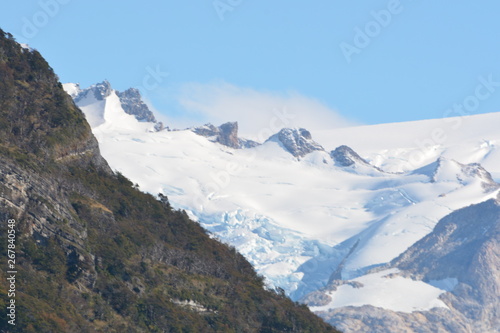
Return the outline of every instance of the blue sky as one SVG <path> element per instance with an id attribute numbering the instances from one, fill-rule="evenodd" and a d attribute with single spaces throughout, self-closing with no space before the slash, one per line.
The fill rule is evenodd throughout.
<path id="1" fill-rule="evenodd" d="M 469 102 L 468 114 L 500 111 L 500 88 L 494 84 L 500 81 L 500 3 L 494 0 L 476 1 L 371 0 L 363 1 L 333 0 L 266 0 L 175 1 L 171 0 L 125 1 L 28 0 L 24 1 L 4 1 L 0 15 L 0 27 L 14 35 L 18 41 L 30 44 L 44 55 L 63 82 L 79 82 L 83 88 L 107 78 L 115 89 L 122 90 L 132 86 L 139 87 L 150 104 L 172 124 L 181 126 L 190 122 L 247 121 L 260 117 L 268 117 L 279 108 L 296 109 L 298 125 L 333 127 L 347 123 L 371 124 L 437 118 L 458 113 L 446 112 L 456 104 Z M 478 88 L 489 95 L 475 101 L 474 97 Z M 489 87 L 477 88 L 486 81 L 490 81 Z"/>

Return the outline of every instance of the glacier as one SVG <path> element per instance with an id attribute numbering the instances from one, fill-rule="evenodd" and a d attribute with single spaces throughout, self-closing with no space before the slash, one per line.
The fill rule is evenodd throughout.
<path id="1" fill-rule="evenodd" d="M 380 283 L 380 276 L 369 271 L 388 263 L 432 231 L 439 220 L 455 210 L 496 197 L 500 178 L 500 133 L 497 128 L 500 121 L 500 113 L 402 123 L 362 126 L 308 133 L 320 144 L 305 155 L 294 156 L 275 138 L 250 148 L 236 149 L 225 146 L 196 134 L 191 130 L 157 130 L 154 123 L 141 121 L 124 111 L 117 93 L 112 89 L 100 100 L 92 94 L 87 94 L 77 102 L 89 121 L 102 153 L 112 168 L 122 173 L 146 192 L 166 195 L 174 208 L 185 210 L 216 238 L 233 246 L 245 256 L 265 279 L 270 288 L 281 287 L 293 300 L 300 300 L 336 279 L 368 284 L 365 297 L 358 297 L 357 289 L 347 285 L 339 287 L 343 299 L 359 299 L 354 303 L 335 301 L 322 306 L 321 310 L 347 305 L 374 305 L 393 310 L 412 311 L 405 302 L 376 303 L 376 287 L 369 287 L 370 283 Z M 423 295 L 420 303 L 416 301 L 414 309 L 444 306 L 436 299 L 445 290 L 442 284 L 396 280 L 396 290 Z M 344 144 L 363 159 L 355 159 L 351 165 L 338 165 L 329 151 Z M 64 84 L 65 89 L 75 98 L 84 91 L 72 84 Z M 436 128 L 443 132 L 437 141 Z"/>

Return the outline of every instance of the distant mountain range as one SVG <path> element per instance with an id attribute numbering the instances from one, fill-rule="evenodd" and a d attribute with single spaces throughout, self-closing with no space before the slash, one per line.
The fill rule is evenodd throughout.
<path id="1" fill-rule="evenodd" d="M 261 143 L 238 137 L 238 123 L 231 122 L 218 126 L 210 125 L 183 130 L 160 129 L 153 117 L 144 117 L 143 112 L 129 112 L 121 93 L 114 91 L 107 82 L 82 90 L 71 83 L 64 86 L 89 120 L 102 152 L 112 168 L 121 172 L 146 192 L 167 196 L 174 207 L 185 210 L 216 238 L 235 246 L 266 279 L 268 285 L 282 288 L 292 299 L 303 302 L 328 321 L 349 332 L 499 332 L 498 313 L 500 298 L 498 229 L 500 219 L 498 198 L 500 175 L 500 113 L 413 122 L 354 127 L 313 133 L 303 128 L 284 128 Z M 134 105 L 142 105 L 136 94 Z"/>

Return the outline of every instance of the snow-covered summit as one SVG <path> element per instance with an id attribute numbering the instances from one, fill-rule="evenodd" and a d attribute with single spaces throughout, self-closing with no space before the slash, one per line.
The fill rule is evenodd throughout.
<path id="1" fill-rule="evenodd" d="M 139 90 L 131 88 L 123 92 L 120 92 L 113 89 L 109 81 L 105 80 L 103 82 L 92 85 L 86 89 L 82 89 L 79 84 L 71 83 L 63 84 L 63 87 L 85 114 L 88 121 L 93 129 L 105 124 L 121 127 L 131 128 L 136 127 L 139 131 L 144 129 L 158 131 L 162 130 L 164 127 L 162 123 L 157 121 L 154 115 L 142 99 Z M 137 122 L 141 122 L 146 124 L 137 124 Z"/>
<path id="2" fill-rule="evenodd" d="M 466 164 L 460 163 L 453 159 L 451 159 L 441 156 L 435 161 L 412 172 L 412 174 L 419 174 L 427 176 L 433 182 L 457 182 L 461 184 L 469 184 L 473 182 L 477 182 L 481 184 L 485 191 L 491 191 L 497 189 L 500 185 L 495 181 L 490 173 L 479 163 L 472 163 Z"/>

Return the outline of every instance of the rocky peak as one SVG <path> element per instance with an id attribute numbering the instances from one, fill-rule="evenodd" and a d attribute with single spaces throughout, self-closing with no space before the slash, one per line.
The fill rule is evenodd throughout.
<path id="1" fill-rule="evenodd" d="M 192 129 L 193 132 L 201 136 L 207 137 L 210 141 L 219 143 L 228 147 L 236 149 L 246 148 L 250 148 L 260 145 L 255 141 L 238 138 L 238 122 L 227 122 L 217 127 L 211 124 L 208 124 Z"/>
<path id="2" fill-rule="evenodd" d="M 138 121 L 149 122 L 158 123 L 154 115 L 143 101 L 139 90 L 135 88 L 130 88 L 122 92 L 116 92 L 120 100 L 122 107 L 127 114 L 134 115 Z"/>
<path id="3" fill-rule="evenodd" d="M 336 164 L 342 167 L 348 167 L 354 165 L 355 163 L 359 163 L 363 164 L 368 165 L 369 163 L 358 155 L 353 149 L 345 145 L 343 145 L 336 148 L 335 150 L 331 151 L 330 155 Z"/>
<path id="4" fill-rule="evenodd" d="M 101 101 L 103 100 L 111 94 L 113 90 L 109 81 L 105 80 L 103 82 L 93 85 L 86 89 L 82 90 L 81 91 L 78 95 L 74 97 L 75 103 L 77 103 L 82 99 L 87 96 L 88 93 L 92 93 L 94 96 L 96 100 Z"/>
<path id="5" fill-rule="evenodd" d="M 89 93 L 93 95 L 97 101 L 101 101 L 110 96 L 114 90 L 119 99 L 123 109 L 127 114 L 132 115 L 140 122 L 148 122 L 155 123 L 155 130 L 158 131 L 165 129 L 163 123 L 157 121 L 153 113 L 143 101 L 139 90 L 135 88 L 129 88 L 123 92 L 115 91 L 107 80 L 103 81 L 103 82 L 93 85 L 86 89 L 81 89 L 79 84 L 65 84 L 64 87 L 66 91 L 74 100 L 77 105 L 85 98 L 89 96 Z"/>
<path id="6" fill-rule="evenodd" d="M 219 128 L 219 133 L 218 142 L 226 146 L 233 148 L 240 148 L 240 144 L 238 138 L 238 123 L 236 122 L 227 122 L 229 123 L 222 124 Z"/>
<path id="7" fill-rule="evenodd" d="M 290 152 L 293 156 L 298 158 L 303 157 L 308 154 L 314 151 L 324 151 L 323 147 L 312 139 L 311 133 L 307 130 L 303 128 L 296 129 L 284 128 L 278 133 L 270 137 L 268 141 L 272 140 L 277 141 L 282 144 L 285 149 Z"/>

